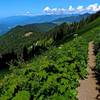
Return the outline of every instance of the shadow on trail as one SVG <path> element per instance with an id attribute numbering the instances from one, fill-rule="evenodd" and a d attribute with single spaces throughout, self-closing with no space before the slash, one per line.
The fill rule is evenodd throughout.
<path id="1" fill-rule="evenodd" d="M 98 100 L 100 100 L 100 72 L 99 74 L 96 70 L 95 75 L 96 78 L 97 82 L 96 84 L 99 86 L 96 88 L 98 90 L 98 94 L 96 98 Z"/>
<path id="2" fill-rule="evenodd" d="M 93 75 L 97 81 L 96 83 L 97 85 L 96 89 L 98 92 L 97 97 L 96 95 L 96 100 L 100 100 L 100 73 L 95 70 L 97 69 L 92 69 L 92 71 L 94 71 Z"/>
<path id="3" fill-rule="evenodd" d="M 92 77 L 96 79 L 97 82 L 96 83 L 97 87 L 96 85 L 96 91 L 97 89 L 98 93 L 95 99 L 98 100 L 100 100 L 100 73 L 95 70 L 97 69 L 91 69 L 93 73 L 92 74 L 93 76 Z"/>

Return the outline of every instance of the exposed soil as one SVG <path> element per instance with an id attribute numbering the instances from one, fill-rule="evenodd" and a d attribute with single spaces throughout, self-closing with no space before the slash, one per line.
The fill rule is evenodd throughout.
<path id="1" fill-rule="evenodd" d="M 25 37 L 28 37 L 34 33 L 31 32 L 29 32 L 25 34 Z"/>
<path id="2" fill-rule="evenodd" d="M 97 82 L 95 75 L 95 71 L 94 71 L 96 64 L 96 58 L 94 54 L 94 48 L 93 41 L 91 41 L 90 43 L 89 41 L 88 54 L 88 74 L 87 79 L 83 80 L 80 80 L 80 86 L 78 88 L 78 96 L 77 96 L 79 100 L 100 100 L 100 99 L 96 99 L 98 94 L 98 90 L 97 89 L 98 85 L 96 84 Z"/>

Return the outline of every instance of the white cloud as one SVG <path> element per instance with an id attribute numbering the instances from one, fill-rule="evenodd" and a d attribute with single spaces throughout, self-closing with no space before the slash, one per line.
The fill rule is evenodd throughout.
<path id="1" fill-rule="evenodd" d="M 26 13 L 22 15 L 31 16 L 33 15 L 31 12 L 27 11 L 28 12 L 24 12 Z"/>
<path id="2" fill-rule="evenodd" d="M 82 10 L 83 12 L 84 8 L 83 6 L 79 6 L 78 5 L 77 10 L 81 12 Z"/>
<path id="3" fill-rule="evenodd" d="M 86 7 L 79 5 L 79 6 L 75 8 L 71 5 L 67 8 L 51 8 L 47 6 L 48 7 L 45 7 L 43 11 L 47 14 L 66 14 L 71 13 L 69 14 L 82 13 L 87 13 L 85 12 L 92 13 L 100 10 L 100 5 L 99 5 L 96 3 L 93 4 L 90 4 L 90 5 Z"/>
<path id="4" fill-rule="evenodd" d="M 63 8 L 51 8 L 47 6 L 48 7 L 45 7 L 43 11 L 48 14 L 60 14 L 65 12 L 67 10 Z"/>
<path id="5" fill-rule="evenodd" d="M 47 13 L 51 10 L 48 6 L 44 8 L 44 12 L 48 12 Z"/>
<path id="6" fill-rule="evenodd" d="M 100 5 L 99 5 L 97 3 L 89 5 L 86 9 L 89 11 L 91 11 L 95 12 L 99 10 L 100 10 Z"/>
<path id="7" fill-rule="evenodd" d="M 72 6 L 71 4 L 68 9 L 68 11 L 74 11 L 75 10 Z"/>

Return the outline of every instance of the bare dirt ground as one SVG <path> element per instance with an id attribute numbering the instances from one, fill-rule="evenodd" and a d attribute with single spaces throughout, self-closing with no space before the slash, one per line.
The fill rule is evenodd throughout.
<path id="1" fill-rule="evenodd" d="M 95 71 L 93 69 L 95 68 L 96 62 L 96 58 L 94 54 L 94 48 L 93 41 L 91 41 L 90 43 L 89 41 L 88 54 L 88 74 L 87 79 L 83 80 L 80 80 L 80 86 L 78 88 L 78 94 L 77 98 L 80 100 L 100 100 L 100 99 L 96 99 L 96 98 L 98 94 L 98 90 L 96 88 L 98 87 L 96 83 L 97 83 L 97 81 L 95 77 Z"/>
<path id="2" fill-rule="evenodd" d="M 28 37 L 33 34 L 33 32 L 29 32 L 25 34 L 25 37 Z"/>

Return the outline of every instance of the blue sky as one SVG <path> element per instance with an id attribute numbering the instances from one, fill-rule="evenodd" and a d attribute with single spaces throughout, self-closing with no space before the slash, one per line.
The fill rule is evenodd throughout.
<path id="1" fill-rule="evenodd" d="M 96 10 L 100 9 L 100 0 L 0 0 L 0 17 L 14 16 L 17 15 L 32 15 L 47 14 L 55 14 L 64 13 L 65 15 L 66 11 L 68 13 L 80 13 L 85 12 L 88 8 L 88 12 L 92 10 L 96 11 Z"/>

